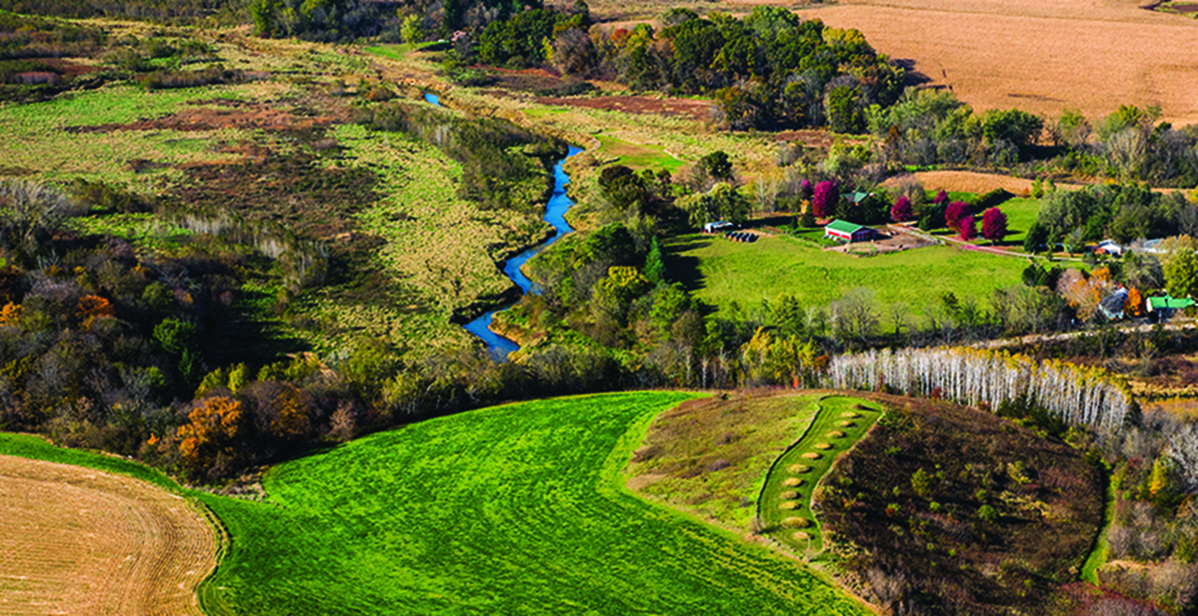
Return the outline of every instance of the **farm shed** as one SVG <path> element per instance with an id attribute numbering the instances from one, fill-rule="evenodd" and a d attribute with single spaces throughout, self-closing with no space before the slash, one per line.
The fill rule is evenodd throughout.
<path id="1" fill-rule="evenodd" d="M 1161 297 L 1149 297 L 1147 301 L 1147 311 L 1152 315 L 1158 319 L 1167 319 L 1176 311 L 1194 306 L 1195 302 L 1189 298 L 1175 298 L 1168 295 Z"/>
<path id="2" fill-rule="evenodd" d="M 874 229 L 838 219 L 827 224 L 825 228 L 825 236 L 842 241 L 849 242 L 858 242 L 870 240 L 874 238 Z"/>

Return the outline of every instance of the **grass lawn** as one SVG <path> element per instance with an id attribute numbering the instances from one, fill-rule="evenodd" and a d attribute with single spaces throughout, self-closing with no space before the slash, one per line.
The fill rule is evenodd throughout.
<path id="1" fill-rule="evenodd" d="M 823 548 L 819 522 L 811 507 L 813 490 L 830 468 L 837 456 L 846 451 L 861 438 L 881 415 L 882 408 L 880 404 L 842 396 L 828 396 L 813 402 L 814 420 L 798 442 L 778 459 L 771 469 L 758 502 L 759 515 L 769 535 L 797 551 L 818 552 Z"/>
<path id="2" fill-rule="evenodd" d="M 1037 215 L 1043 204 L 1043 200 L 1039 199 L 1018 197 L 1007 200 L 998 207 L 1007 215 L 1009 234 L 1005 240 L 1006 243 L 1013 243 L 1022 245 L 1031 226 L 1035 223 Z"/>
<path id="3" fill-rule="evenodd" d="M 588 396 L 513 404 L 441 418 L 366 437 L 327 452 L 284 463 L 264 476 L 265 503 L 208 495 L 200 497 L 222 518 L 231 536 L 231 548 L 214 577 L 205 586 L 205 605 L 212 611 L 255 614 L 385 614 L 408 613 L 566 614 L 697 613 L 730 614 L 864 614 L 864 608 L 799 564 L 678 514 L 635 498 L 624 488 L 620 472 L 656 414 L 695 395 L 683 393 L 655 392 Z"/>
<path id="4" fill-rule="evenodd" d="M 1019 284 L 1026 262 L 1022 260 L 940 246 L 867 257 L 856 257 L 816 249 L 808 244 L 781 237 L 764 237 L 752 244 L 737 243 L 698 234 L 675 237 L 666 244 L 670 274 L 696 292 L 698 298 L 724 311 L 735 300 L 743 307 L 757 306 L 762 300 L 774 301 L 783 294 L 792 294 L 806 306 L 826 306 L 857 286 L 874 290 L 881 310 L 895 303 L 905 303 L 916 313 L 941 293 L 951 291 L 959 297 L 974 296 L 985 302 L 995 288 Z"/>

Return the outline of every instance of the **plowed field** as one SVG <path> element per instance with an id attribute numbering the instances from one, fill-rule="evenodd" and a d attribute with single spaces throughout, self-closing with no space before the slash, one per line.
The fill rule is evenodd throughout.
<path id="1" fill-rule="evenodd" d="M 63 464 L 0 455 L 0 583 L 0 614 L 172 615 L 201 614 L 194 589 L 215 565 L 218 542 L 212 528 L 186 500 L 139 480 Z"/>
<path id="2" fill-rule="evenodd" d="M 1111 113 L 1121 104 L 1160 105 L 1165 118 L 1179 124 L 1198 123 L 1198 97 L 1193 96 L 1193 85 L 1198 82 L 1198 65 L 1190 60 L 1198 56 L 1198 20 L 1138 8 L 1139 0 L 1064 0 L 1048 3 L 1033 0 L 843 0 L 837 5 L 800 11 L 802 18 L 819 18 L 832 27 L 857 27 L 874 47 L 894 59 L 914 61 L 914 69 L 936 84 L 951 87 L 958 96 L 979 110 L 1016 107 L 1055 119 L 1063 109 L 1077 108 L 1092 119 Z"/>

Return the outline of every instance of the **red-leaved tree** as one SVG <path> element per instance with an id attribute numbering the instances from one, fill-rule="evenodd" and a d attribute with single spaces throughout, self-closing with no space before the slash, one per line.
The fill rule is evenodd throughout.
<path id="1" fill-rule="evenodd" d="M 950 202 L 945 211 L 945 225 L 949 230 L 957 231 L 960 222 L 971 214 L 969 206 L 965 202 L 959 201 Z"/>
<path id="2" fill-rule="evenodd" d="M 937 194 L 933 201 L 933 205 L 939 207 L 950 199 L 947 193 L 944 189 L 940 189 Z"/>
<path id="3" fill-rule="evenodd" d="M 959 220 L 957 224 L 959 236 L 962 240 L 969 241 L 977 238 L 978 234 L 976 220 L 973 216 L 969 215 Z"/>
<path id="4" fill-rule="evenodd" d="M 992 242 L 1001 242 L 1008 233 L 1007 222 L 1007 216 L 997 207 L 988 208 L 983 214 L 981 235 L 986 239 Z"/>
<path id="5" fill-rule="evenodd" d="M 836 187 L 833 181 L 828 180 L 819 183 L 815 185 L 812 201 L 813 215 L 819 218 L 826 218 L 831 214 L 836 200 Z"/>
<path id="6" fill-rule="evenodd" d="M 901 223 L 911 220 L 914 216 L 913 209 L 909 198 L 905 195 L 899 197 L 891 208 L 890 215 L 893 221 L 897 223 Z"/>

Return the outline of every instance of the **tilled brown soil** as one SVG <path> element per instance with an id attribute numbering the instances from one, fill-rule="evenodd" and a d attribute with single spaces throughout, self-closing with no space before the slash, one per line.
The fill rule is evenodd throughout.
<path id="1" fill-rule="evenodd" d="M 197 585 L 215 568 L 218 542 L 214 529 L 188 501 L 139 480 L 68 465 L 0 455 L 0 585 L 0 613 L 16 615 L 37 614 L 77 614 L 117 616 L 201 614 L 195 592 Z"/>

